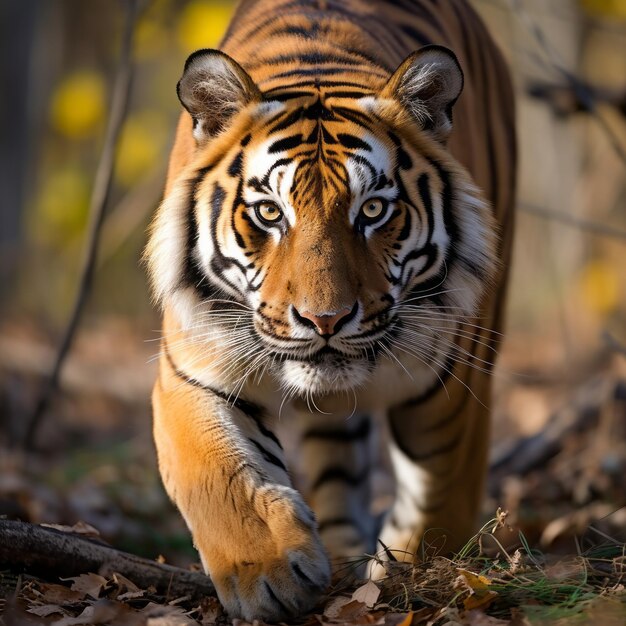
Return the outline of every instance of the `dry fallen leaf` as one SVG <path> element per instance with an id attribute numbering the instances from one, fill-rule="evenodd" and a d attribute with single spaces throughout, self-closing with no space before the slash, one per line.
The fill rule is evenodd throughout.
<path id="1" fill-rule="evenodd" d="M 335 619 L 341 622 L 355 622 L 368 613 L 368 608 L 366 604 L 358 600 L 352 600 L 343 606 Z"/>
<path id="2" fill-rule="evenodd" d="M 100 532 L 94 527 L 82 521 L 80 521 L 72 526 L 43 523 L 40 526 L 64 532 L 78 534 L 87 537 L 100 538 Z"/>
<path id="3" fill-rule="evenodd" d="M 38 606 L 34 607 L 31 607 L 27 609 L 28 612 L 41 617 L 46 617 L 56 613 L 63 615 L 67 614 L 63 608 L 58 605 L 54 604 L 47 604 Z"/>
<path id="4" fill-rule="evenodd" d="M 107 580 L 103 577 L 97 574 L 91 573 L 87 573 L 74 577 L 62 578 L 63 581 L 72 581 L 71 590 L 82 594 L 82 597 L 89 596 L 94 599 L 98 598 L 102 590 L 107 584 Z"/>
<path id="5" fill-rule="evenodd" d="M 337 596 L 329 601 L 323 611 L 323 616 L 329 619 L 336 619 L 340 612 L 343 607 L 352 601 L 352 598 L 343 596 Z"/>
<path id="6" fill-rule="evenodd" d="M 118 586 L 121 592 L 130 592 L 132 593 L 142 591 L 136 584 L 122 575 L 116 572 L 112 575 L 112 579 L 114 583 Z"/>
<path id="7" fill-rule="evenodd" d="M 167 615 L 165 616 L 147 618 L 146 626 L 197 626 L 197 621 L 183 615 Z"/>
<path id="8" fill-rule="evenodd" d="M 76 603 L 83 599 L 83 594 L 77 591 L 73 591 L 67 587 L 62 585 L 50 583 L 39 583 L 36 585 L 38 594 L 40 594 L 42 600 L 49 604 L 55 604 L 63 606 Z"/>
<path id="9" fill-rule="evenodd" d="M 146 626 L 197 626 L 197 621 L 188 617 L 184 609 L 178 606 L 162 605 L 150 602 L 139 612 L 147 618 Z"/>
<path id="10" fill-rule="evenodd" d="M 51 626 L 78 626 L 96 624 L 119 623 L 118 617 L 122 613 L 130 611 L 127 607 L 121 604 L 113 602 L 107 599 L 101 599 L 94 604 L 85 608 L 81 614 L 76 617 L 71 617 L 67 616 L 53 622 Z"/>
<path id="11" fill-rule="evenodd" d="M 486 577 L 461 568 L 457 568 L 457 572 L 461 575 L 457 579 L 456 586 L 462 589 L 464 588 L 471 594 L 463 600 L 463 605 L 466 610 L 470 610 L 480 608 L 486 608 L 498 594 L 489 588 L 491 581 Z"/>
<path id="12" fill-rule="evenodd" d="M 356 589 L 352 595 L 352 600 L 364 603 L 367 607 L 372 608 L 374 607 L 380 595 L 381 591 L 379 587 L 371 580 L 360 587 Z"/>

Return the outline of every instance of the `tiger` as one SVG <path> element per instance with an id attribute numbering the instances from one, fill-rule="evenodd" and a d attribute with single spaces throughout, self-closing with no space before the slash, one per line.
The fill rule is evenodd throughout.
<path id="1" fill-rule="evenodd" d="M 185 520 L 205 570 L 230 616 L 275 622 L 307 613 L 321 600 L 340 564 L 381 550 L 381 560 L 413 561 L 429 529 L 440 529 L 447 551 L 458 547 L 475 531 L 488 459 L 491 371 L 500 342 L 511 244 L 516 176 L 515 110 L 510 76 L 505 60 L 475 10 L 463 0 L 241 0 L 218 49 L 201 49 L 189 56 L 176 90 L 182 106 L 162 200 L 150 226 L 146 256 L 152 292 L 163 316 L 159 371 L 152 397 L 158 463 L 165 489 Z M 372 478 L 383 457 L 392 469 L 397 487 L 387 513 L 372 514 Z M 281 442 L 287 435 L 297 442 L 290 457 Z"/>

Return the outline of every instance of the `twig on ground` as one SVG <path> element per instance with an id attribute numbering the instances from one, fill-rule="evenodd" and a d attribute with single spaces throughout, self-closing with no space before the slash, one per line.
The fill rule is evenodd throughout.
<path id="1" fill-rule="evenodd" d="M 126 0 L 126 21 L 117 73 L 114 88 L 110 115 L 103 148 L 95 177 L 90 207 L 90 220 L 84 258 L 77 295 L 50 374 L 43 388 L 33 414 L 28 421 L 23 441 L 24 447 L 31 449 L 34 445 L 37 433 L 51 398 L 57 387 L 62 368 L 73 342 L 83 309 L 92 284 L 105 210 L 110 192 L 115 159 L 115 153 L 122 126 L 125 119 L 130 92 L 132 73 L 132 48 L 138 8 L 138 0 Z"/>
<path id="2" fill-rule="evenodd" d="M 95 573 L 106 576 L 116 573 L 123 575 L 142 588 L 155 587 L 158 593 L 165 594 L 169 591 L 170 599 L 189 595 L 193 598 L 216 594 L 210 578 L 200 573 L 192 572 L 127 553 L 78 535 L 23 522 L 0 520 L 0 562 L 3 566 L 55 581 L 59 578 L 71 577 L 86 573 Z"/>

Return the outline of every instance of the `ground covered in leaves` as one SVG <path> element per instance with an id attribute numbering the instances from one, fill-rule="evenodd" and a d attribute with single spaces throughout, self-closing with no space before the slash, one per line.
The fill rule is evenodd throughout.
<path id="1" fill-rule="evenodd" d="M 529 626 L 533 624 L 577 624 L 621 626 L 626 622 L 626 546 L 608 537 L 583 553 L 565 558 L 547 557 L 529 548 L 524 536 L 520 535 L 521 547 L 510 553 L 498 542 L 498 533 L 507 529 L 505 514 L 499 512 L 454 558 L 424 554 L 422 562 L 412 565 L 395 561 L 383 561 L 388 576 L 381 580 L 347 584 L 340 581 L 314 613 L 298 622 L 304 626 L 357 625 L 388 626 Z M 157 594 L 154 588 L 143 589 L 117 572 L 108 577 L 88 573 L 54 582 L 4 572 L 0 576 L 0 583 L 4 596 L 1 623 L 5 626 L 45 624 L 52 626 L 94 625 L 155 626 L 225 625 L 231 623 L 214 597 L 195 598 L 188 596 L 177 598 Z M 233 626 L 244 626 L 242 620 L 232 620 Z M 346 563 L 346 575 L 352 566 Z"/>
<path id="2" fill-rule="evenodd" d="M 340 581 L 314 613 L 299 622 L 305 626 L 328 624 L 398 626 L 581 624 L 608 626 L 626 624 L 626 359 L 610 351 L 593 354 L 586 366 L 572 371 L 567 379 L 551 374 L 549 356 L 537 349 L 537 362 L 521 366 L 505 356 L 497 378 L 492 458 L 484 520 L 500 507 L 510 513 L 487 523 L 480 534 L 453 558 L 444 557 L 439 546 L 425 544 L 416 567 L 387 562 L 387 578 L 379 583 L 349 580 L 350 564 L 346 564 L 346 580 Z M 187 529 L 161 488 L 150 431 L 149 390 L 154 374 L 146 364 L 155 347 L 148 345 L 145 354 L 137 355 L 138 340 L 123 325 L 86 332 L 67 368 L 63 394 L 58 396 L 41 428 L 35 450 L 27 451 L 18 443 L 41 380 L 41 363 L 46 361 L 45 345 L 31 328 L 0 334 L 0 517 L 40 524 L 74 525 L 81 521 L 83 534 L 99 530 L 100 539 L 121 550 L 187 568 L 198 562 Z M 65 626 L 85 624 L 171 626 L 187 624 L 230 624 L 215 598 L 175 597 L 142 587 L 118 574 L 102 577 L 98 571 L 61 581 L 54 573 L 39 579 L 27 571 L 11 572 L 0 562 L 0 625 L 7 626 L 46 624 Z M 383 470 L 375 475 L 378 513 L 390 503 L 392 486 Z M 524 355 L 529 341 L 525 340 L 508 353 Z M 136 346 L 126 352 L 119 346 Z"/>

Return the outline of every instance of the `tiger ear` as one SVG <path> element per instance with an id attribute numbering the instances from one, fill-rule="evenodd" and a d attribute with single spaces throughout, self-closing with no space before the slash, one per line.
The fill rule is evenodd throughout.
<path id="1" fill-rule="evenodd" d="M 464 79 L 462 70 L 455 54 L 448 48 L 438 45 L 428 45 L 408 56 L 391 77 L 381 93 L 382 98 L 394 98 L 408 109 L 424 130 L 433 132 L 440 141 L 446 140 L 452 128 L 452 108 L 462 91 Z"/>
<path id="2" fill-rule="evenodd" d="M 178 96 L 182 104 L 192 117 L 194 125 L 193 134 L 198 144 L 203 143 L 217 135 L 225 129 L 233 116 L 251 102 L 261 101 L 261 93 L 247 72 L 235 61 L 223 52 L 216 50 L 205 49 L 197 51 L 190 55 L 185 64 L 184 73 L 177 86 Z"/>

